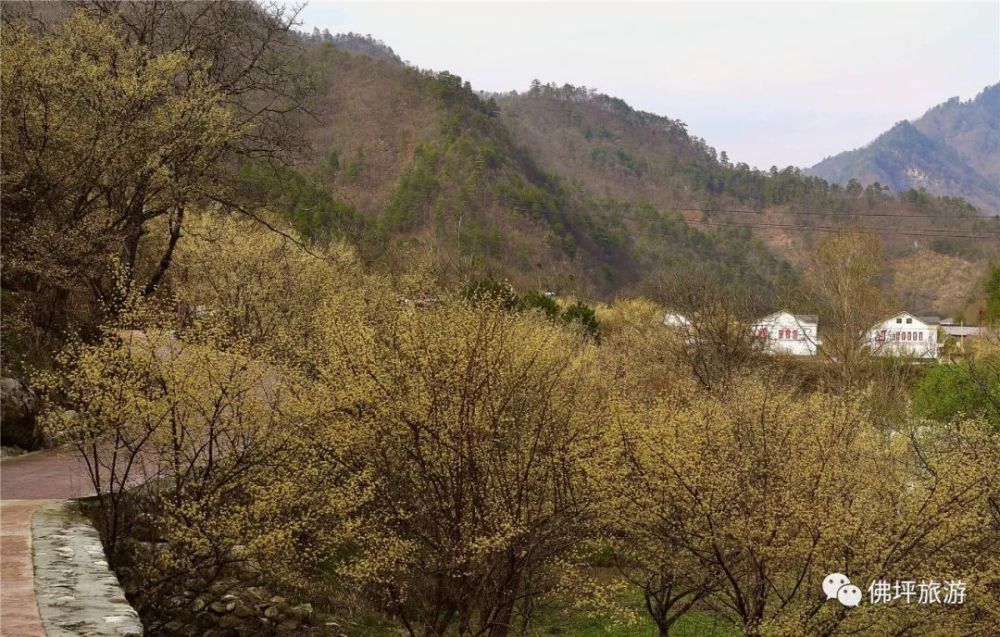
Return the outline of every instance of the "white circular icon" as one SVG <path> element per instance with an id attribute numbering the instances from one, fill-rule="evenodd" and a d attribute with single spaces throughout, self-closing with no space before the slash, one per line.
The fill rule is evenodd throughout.
<path id="1" fill-rule="evenodd" d="M 842 587 L 850 584 L 849 578 L 845 575 L 841 573 L 832 573 L 823 580 L 823 590 L 826 595 L 828 600 L 838 598 L 838 590 Z"/>
<path id="2" fill-rule="evenodd" d="M 860 604 L 862 597 L 862 592 L 860 588 L 854 585 L 848 584 L 841 587 L 837 592 L 837 598 L 840 603 L 847 607 L 856 607 Z"/>

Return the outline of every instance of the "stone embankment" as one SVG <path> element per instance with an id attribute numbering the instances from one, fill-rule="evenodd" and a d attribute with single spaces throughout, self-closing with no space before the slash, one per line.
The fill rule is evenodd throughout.
<path id="1" fill-rule="evenodd" d="M 90 637 L 138 637 L 144 634 L 137 613 L 129 604 L 116 576 L 108 567 L 99 535 L 89 520 L 70 501 L 43 505 L 35 513 L 32 520 L 32 545 L 34 557 L 34 584 L 38 613 L 48 637 L 67 637 L 83 635 Z"/>
<path id="2" fill-rule="evenodd" d="M 301 635 L 314 634 L 309 627 L 314 619 L 314 612 L 310 603 L 291 605 L 282 597 L 273 595 L 262 587 L 239 588 L 234 582 L 221 581 L 212 586 L 209 591 L 200 595 L 187 594 L 176 596 L 167 602 L 172 608 L 173 620 L 163 625 L 161 632 L 167 635 L 182 637 L 247 637 L 261 635 Z"/>

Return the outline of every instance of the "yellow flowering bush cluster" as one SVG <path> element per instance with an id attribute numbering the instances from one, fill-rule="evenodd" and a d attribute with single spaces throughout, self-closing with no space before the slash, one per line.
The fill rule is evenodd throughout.
<path id="1" fill-rule="evenodd" d="M 839 235 L 820 245 L 808 269 L 807 304 L 830 319 L 821 362 L 810 371 L 765 358 L 746 323 L 755 305 L 694 274 L 665 286 L 686 324 L 667 329 L 660 304 L 637 297 L 597 308 L 525 294 L 491 279 L 462 288 L 463 265 L 381 274 L 366 270 L 343 244 L 309 245 L 262 206 L 241 205 L 232 173 L 246 157 L 278 152 L 281 116 L 296 110 L 292 94 L 278 89 L 295 69 L 273 48 L 293 24 L 279 5 L 217 2 L 94 5 L 101 22 L 81 11 L 46 30 L 14 20 L 4 26 L 2 121 L 5 303 L 4 334 L 68 345 L 37 382 L 49 406 L 43 422 L 51 436 L 75 448 L 91 474 L 109 558 L 137 575 L 139 608 L 159 622 L 170 621 L 171 602 L 235 576 L 309 597 L 334 612 L 378 612 L 412 636 L 505 637 L 529 633 L 541 602 L 559 596 L 571 608 L 618 615 L 633 623 L 644 612 L 665 637 L 691 612 L 710 612 L 747 637 L 862 635 L 908 637 L 1000 634 L 1000 440 L 996 424 L 958 416 L 949 424 L 912 423 L 904 390 L 913 365 L 876 365 L 856 336 L 883 313 L 878 244 L 862 235 Z M 858 582 L 914 578 L 962 579 L 970 590 L 964 606 L 867 604 L 851 609 L 826 599 L 819 584 L 828 572 L 845 572 Z M 983 385 L 997 374 L 993 356 L 968 359 L 970 378 Z M 621 601 L 631 593 L 642 597 L 642 607 Z"/>

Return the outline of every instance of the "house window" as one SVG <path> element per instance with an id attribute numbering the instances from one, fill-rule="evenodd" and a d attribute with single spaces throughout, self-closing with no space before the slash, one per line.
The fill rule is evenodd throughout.
<path id="1" fill-rule="evenodd" d="M 895 322 L 898 324 L 901 324 L 902 322 L 902 318 L 896 318 Z"/>
<path id="2" fill-rule="evenodd" d="M 792 336 L 793 340 L 798 340 L 798 331 L 796 328 L 794 331 L 793 329 Z"/>
<path id="3" fill-rule="evenodd" d="M 906 320 L 906 324 L 912 324 L 912 318 L 907 318 Z"/>
<path id="4" fill-rule="evenodd" d="M 760 327 L 758 333 L 758 337 L 762 339 L 766 339 L 768 336 L 768 329 L 764 327 Z"/>
<path id="5" fill-rule="evenodd" d="M 919 340 L 922 341 L 924 340 L 924 334 L 925 333 L 921 332 L 919 334 Z"/>

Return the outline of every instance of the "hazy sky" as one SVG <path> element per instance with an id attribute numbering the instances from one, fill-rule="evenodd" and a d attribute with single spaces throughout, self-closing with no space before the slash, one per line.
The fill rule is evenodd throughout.
<path id="1" fill-rule="evenodd" d="M 863 145 L 901 119 L 915 119 L 928 108 L 955 95 L 968 99 L 1000 78 L 1000 1 L 973 3 L 812 3 L 636 3 L 334 2 L 312 0 L 302 14 L 303 28 L 370 34 L 391 46 L 402 58 L 421 68 L 451 71 L 472 82 L 473 88 L 490 91 L 526 90 L 532 80 L 587 86 L 626 100 L 634 107 L 686 121 L 690 131 L 735 160 L 766 168 L 774 164 L 808 166 L 829 155 Z"/>

